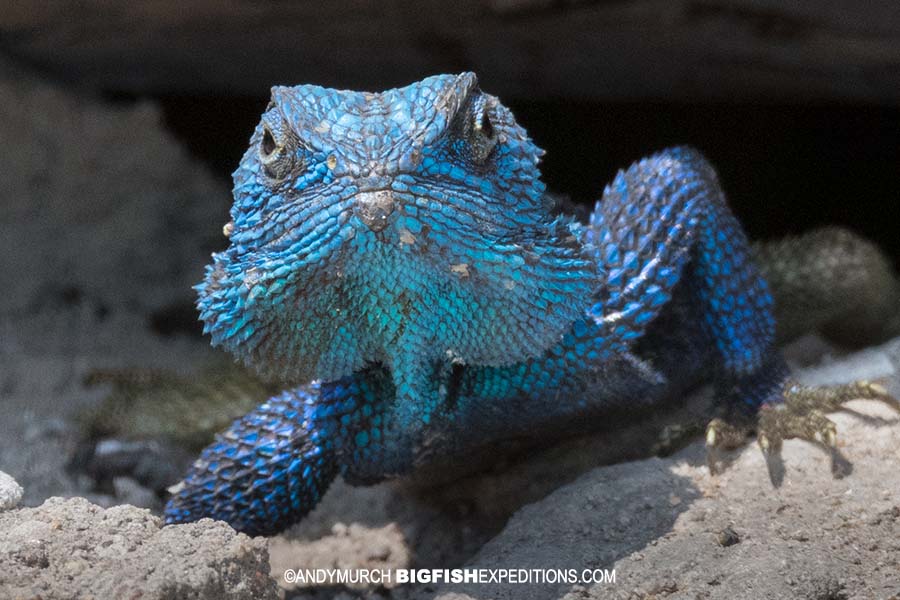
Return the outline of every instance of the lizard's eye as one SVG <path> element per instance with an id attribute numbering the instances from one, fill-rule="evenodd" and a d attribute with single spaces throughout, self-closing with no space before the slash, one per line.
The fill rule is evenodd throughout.
<path id="1" fill-rule="evenodd" d="M 473 159 L 479 163 L 484 162 L 490 155 L 497 143 L 497 133 L 490 115 L 490 107 L 484 100 L 473 103 L 471 114 L 472 119 L 469 132 L 469 140 Z"/>
<path id="2" fill-rule="evenodd" d="M 263 160 L 270 158 L 277 148 L 277 144 L 271 131 L 266 127 L 264 130 L 263 138 L 260 145 L 260 155 Z"/>
<path id="3" fill-rule="evenodd" d="M 289 134 L 285 128 L 273 128 L 268 123 L 264 123 L 262 136 L 259 143 L 258 152 L 259 159 L 266 177 L 272 180 L 279 181 L 284 179 L 296 170 L 296 142 L 294 137 Z"/>

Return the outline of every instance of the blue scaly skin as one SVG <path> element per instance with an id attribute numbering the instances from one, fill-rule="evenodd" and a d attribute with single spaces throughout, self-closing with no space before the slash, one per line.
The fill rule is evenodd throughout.
<path id="1" fill-rule="evenodd" d="M 315 86 L 277 87 L 234 177 L 234 204 L 226 230 L 231 246 L 216 255 L 198 289 L 201 317 L 213 341 L 262 374 L 285 382 L 287 389 L 236 422 L 202 453 L 165 510 L 169 524 L 213 516 L 251 534 L 273 534 L 296 522 L 314 506 L 337 474 L 357 484 L 371 483 L 508 440 L 546 440 L 597 427 L 616 412 L 664 401 L 701 382 L 714 381 L 726 411 L 708 429 L 707 440 L 712 449 L 737 444 L 761 416 L 760 442 L 774 458 L 783 438 L 799 436 L 833 443 L 833 429 L 810 401 L 825 396 L 838 403 L 849 397 L 888 397 L 879 385 L 865 383 L 817 392 L 787 382 L 785 365 L 773 345 L 772 299 L 750 258 L 747 240 L 727 207 L 714 171 L 696 150 L 675 147 L 634 164 L 610 183 L 587 224 L 556 214 L 539 176 L 540 151 L 498 99 L 480 91 L 474 74 L 434 76 L 406 87 L 378 94 L 330 90 Z M 802 409 L 793 410 L 785 398 L 803 398 Z"/>

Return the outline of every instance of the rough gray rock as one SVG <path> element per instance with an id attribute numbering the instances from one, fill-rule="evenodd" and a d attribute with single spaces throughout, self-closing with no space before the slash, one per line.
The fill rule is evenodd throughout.
<path id="1" fill-rule="evenodd" d="M 311 515 L 285 537 L 270 541 L 274 577 L 279 578 L 285 568 L 297 566 L 296 557 L 315 552 L 316 563 L 360 568 L 373 564 L 367 553 L 376 544 L 391 549 L 391 557 L 409 557 L 408 563 L 390 562 L 393 567 L 442 568 L 448 567 L 616 569 L 616 584 L 578 585 L 426 585 L 392 588 L 390 598 L 440 599 L 565 598 L 739 598 L 888 598 L 900 592 L 900 546 L 895 540 L 900 529 L 896 490 L 900 490 L 900 417 L 879 403 L 856 401 L 849 406 L 865 416 L 840 413 L 831 416 L 838 423 L 840 448 L 855 467 L 846 479 L 832 480 L 827 455 L 805 442 L 790 441 L 785 444 L 786 480 L 781 489 L 773 489 L 755 443 L 734 454 L 732 467 L 717 479 L 708 475 L 702 443 L 696 443 L 669 458 L 655 458 L 602 467 L 596 464 L 648 449 L 646 430 L 653 422 L 631 431 L 622 429 L 531 454 L 527 460 L 430 490 L 394 483 L 359 489 L 337 483 Z M 845 356 L 816 337 L 806 337 L 786 350 L 798 376 L 809 384 L 826 384 L 858 378 L 896 377 L 900 340 Z M 296 598 L 365 598 L 365 591 L 324 589 L 295 590 Z M 701 393 L 687 403 L 686 411 L 705 411 L 708 397 Z M 330 525 L 339 522 L 356 523 L 337 535 Z M 684 418 L 684 411 L 668 417 Z M 404 536 L 397 538 L 394 523 Z"/>
<path id="2" fill-rule="evenodd" d="M 10 476 L 0 470 L 0 511 L 8 510 L 17 507 L 24 492 L 23 488 Z"/>
<path id="3" fill-rule="evenodd" d="M 484 546 L 467 564 L 478 568 L 560 568 L 616 570 L 616 583 L 536 585 L 440 585 L 438 597 L 447 600 L 449 593 L 464 593 L 475 599 L 496 599 L 707 598 L 711 599 L 888 598 L 900 594 L 900 469 L 900 417 L 880 402 L 852 401 L 850 411 L 830 415 L 839 428 L 839 448 L 855 467 L 845 479 L 832 479 L 828 454 L 807 443 L 792 440 L 785 443 L 786 480 L 780 488 L 772 488 L 760 450 L 752 443 L 737 453 L 728 471 L 716 478 L 709 476 L 700 442 L 669 458 L 640 461 L 595 469 L 516 513 L 500 534 Z M 895 371 L 898 341 L 872 349 L 797 374 L 809 383 L 827 383 L 862 376 L 888 376 Z M 432 598 L 434 590 L 418 589 L 416 598 Z"/>
<path id="4" fill-rule="evenodd" d="M 231 195 L 162 125 L 161 111 L 151 102 L 117 105 L 42 82 L 0 61 L 0 139 L 6 140 L 7 149 L 0 158 L 3 176 L 0 186 L 0 237 L 3 241 L 0 270 L 5 276 L 0 311 L 26 311 L 80 301 L 105 306 L 108 312 L 127 305 L 137 310 L 158 308 L 180 294 L 188 297 L 192 285 L 201 278 L 203 265 L 208 257 L 203 245 L 222 240 L 220 231 Z"/>
<path id="5" fill-rule="evenodd" d="M 400 528 L 393 522 L 381 528 L 371 528 L 355 523 L 348 526 L 337 522 L 332 528 L 331 534 L 312 541 L 289 540 L 280 536 L 271 540 L 269 546 L 271 556 L 272 574 L 285 589 L 296 589 L 304 587 L 302 583 L 284 581 L 283 575 L 287 569 L 362 569 L 382 571 L 408 567 L 410 563 L 409 551 Z M 365 583 L 349 586 L 364 589 L 368 587 Z M 385 587 L 396 587 L 394 583 Z"/>
<path id="6" fill-rule="evenodd" d="M 82 498 L 51 498 L 38 508 L 22 508 L 0 513 L 0 598 L 39 598 L 43 600 L 78 598 L 206 599 L 265 600 L 279 598 L 275 582 L 268 576 L 269 566 L 265 540 L 238 534 L 225 524 L 207 519 L 188 525 L 161 528 L 161 520 L 146 510 L 124 505 L 104 510 Z"/>

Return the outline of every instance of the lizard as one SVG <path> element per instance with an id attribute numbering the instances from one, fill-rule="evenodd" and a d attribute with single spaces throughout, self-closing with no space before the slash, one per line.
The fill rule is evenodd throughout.
<path id="1" fill-rule="evenodd" d="M 473 73 L 429 77 L 412 85 L 379 93 L 332 90 L 313 85 L 276 87 L 234 176 L 234 203 L 224 231 L 230 245 L 214 257 L 197 289 L 200 318 L 212 340 L 262 376 L 282 382 L 285 388 L 233 423 L 203 450 L 167 503 L 164 520 L 171 525 L 210 516 L 252 535 L 274 535 L 311 511 L 337 474 L 352 484 L 371 484 L 511 439 L 556 439 L 606 423 L 608 416 L 669 401 L 702 382 L 713 382 L 720 408 L 705 431 L 711 470 L 717 470 L 720 450 L 740 445 L 754 430 L 775 480 L 784 438 L 799 438 L 835 447 L 835 427 L 822 413 L 855 398 L 877 398 L 900 410 L 900 405 L 878 381 L 812 388 L 793 382 L 775 344 L 774 301 L 738 222 L 729 209 L 714 169 L 696 149 L 670 147 L 617 173 L 586 222 L 555 212 L 539 173 L 541 151 L 498 98 L 482 92 Z"/>

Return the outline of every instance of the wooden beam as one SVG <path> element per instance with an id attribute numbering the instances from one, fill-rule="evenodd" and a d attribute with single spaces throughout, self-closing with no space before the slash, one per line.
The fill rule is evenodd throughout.
<path id="1" fill-rule="evenodd" d="M 149 0 L 141 2 L 86 1 L 14 3 L 0 11 L 0 51 L 51 74 L 92 88 L 139 93 L 190 93 L 265 94 L 270 85 L 315 82 L 324 85 L 376 90 L 405 83 L 435 72 L 476 70 L 486 90 L 509 97 L 530 98 L 571 97 L 605 100 L 766 101 L 828 100 L 892 104 L 900 103 L 900 4 L 895 0 L 507 0 L 462 0 L 289 2 L 280 0 Z"/>

